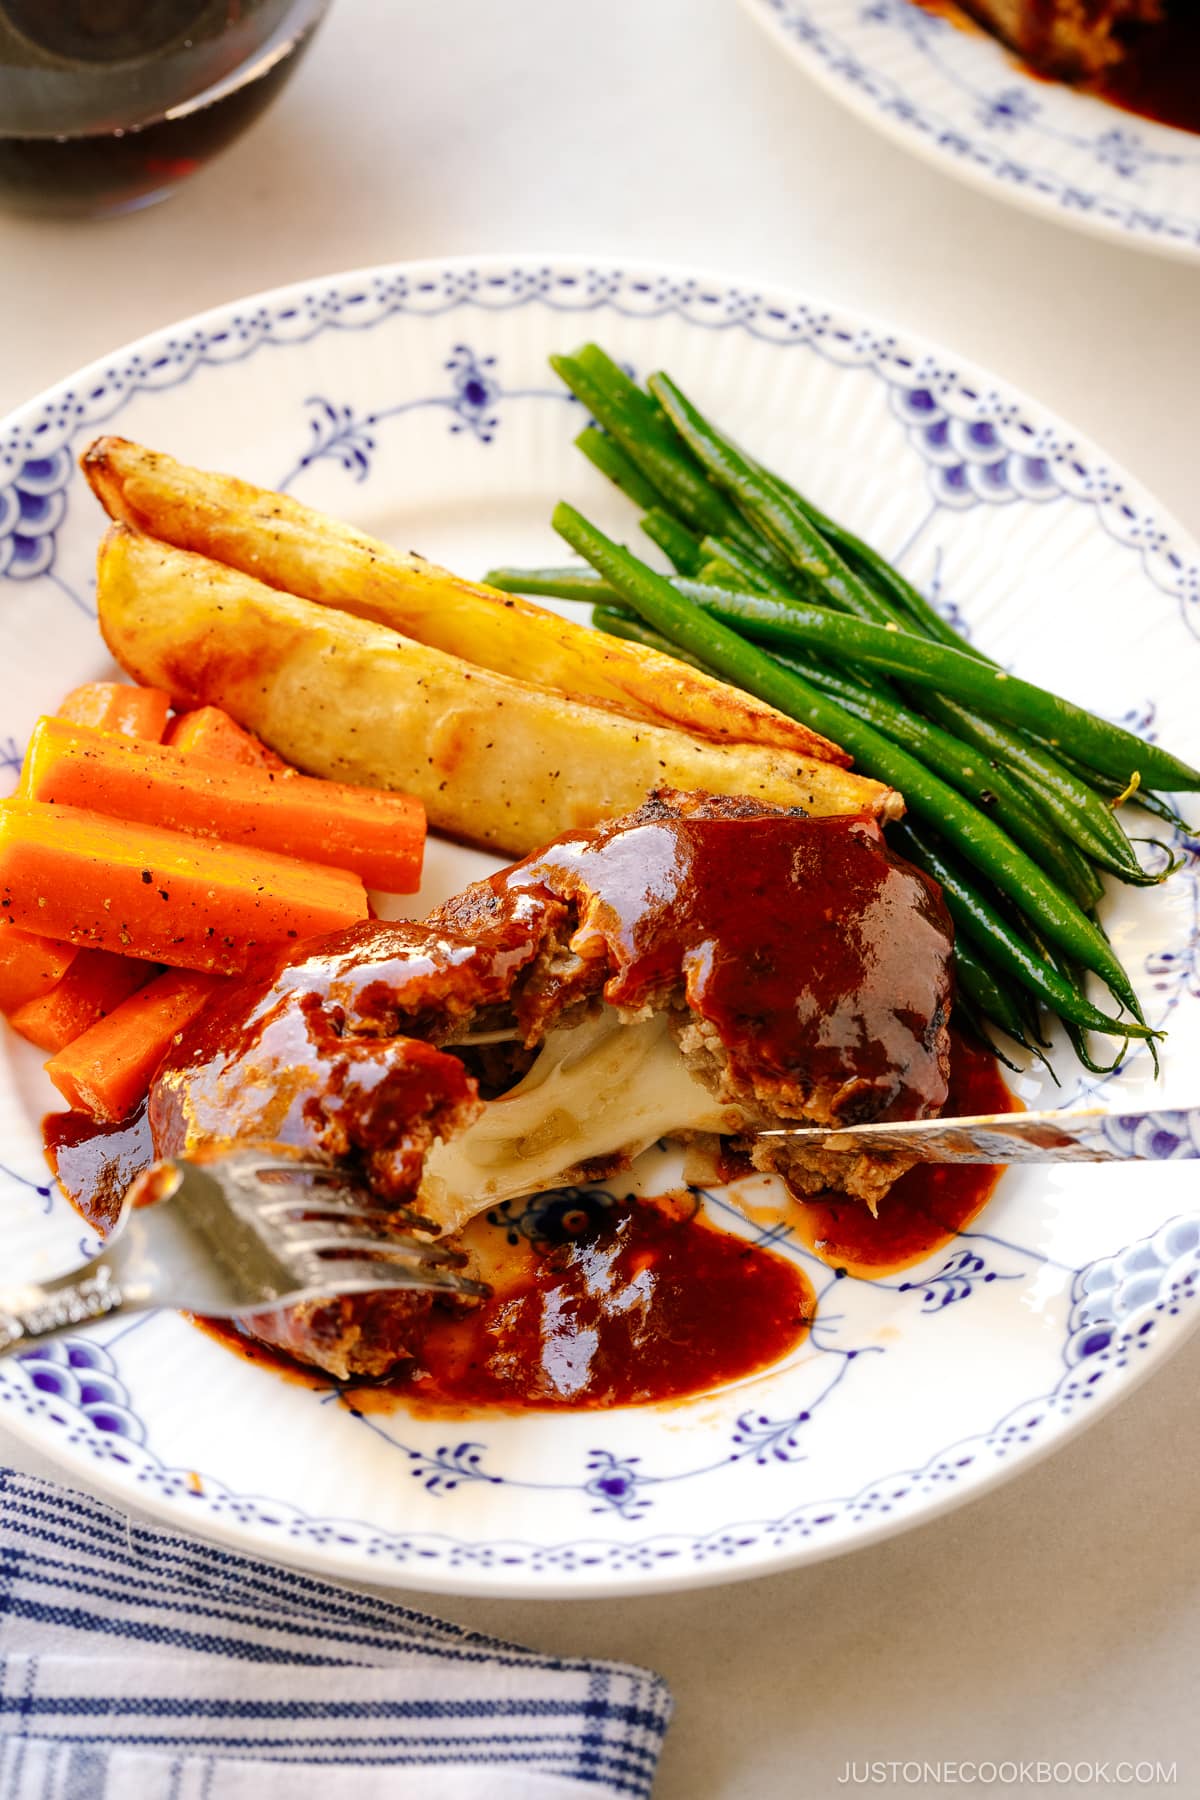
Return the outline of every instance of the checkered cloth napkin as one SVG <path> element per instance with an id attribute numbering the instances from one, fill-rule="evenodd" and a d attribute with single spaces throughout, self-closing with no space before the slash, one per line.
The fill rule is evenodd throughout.
<path id="1" fill-rule="evenodd" d="M 552 1658 L 275 1566 L 131 1522 L 105 1504 L 29 1476 L 0 1469 L 0 1800 L 396 1800 L 599 1800 L 649 1797 L 672 1704 L 661 1679 L 627 1664 Z"/>

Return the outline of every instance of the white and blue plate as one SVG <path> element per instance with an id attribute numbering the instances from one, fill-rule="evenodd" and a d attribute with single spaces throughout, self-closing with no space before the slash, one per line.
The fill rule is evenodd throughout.
<path id="1" fill-rule="evenodd" d="M 1193 260 L 1200 259 L 1200 136 L 1131 113 L 1090 95 L 1031 75 L 999 41 L 908 0 L 742 0 L 748 12 L 790 58 L 860 117 L 949 174 L 1052 220 L 1125 244 Z"/>
<path id="2" fill-rule="evenodd" d="M 657 269 L 524 260 L 396 266 L 315 281 L 218 310 L 156 335 L 77 375 L 0 426 L 0 756 L 14 772 L 33 721 L 72 685 L 108 669 L 94 620 L 94 553 L 103 522 L 74 458 L 103 429 L 276 486 L 473 576 L 493 564 L 563 560 L 547 521 L 563 496 L 613 530 L 637 536 L 627 507 L 571 446 L 584 416 L 547 370 L 547 355 L 594 335 L 639 373 L 664 365 L 749 447 L 887 553 L 992 655 L 1199 761 L 1200 552 L 1135 482 L 1033 401 L 931 347 L 792 295 Z M 769 1230 L 773 1249 L 802 1263 L 821 1301 L 813 1336 L 782 1364 L 722 1390 L 666 1406 L 515 1416 L 352 1415 L 336 1398 L 248 1364 L 174 1315 L 110 1322 L 0 1365 L 0 1419 L 84 1486 L 241 1548 L 348 1577 L 458 1592 L 581 1595 L 682 1587 L 755 1574 L 843 1551 L 908 1527 L 982 1491 L 1081 1429 L 1170 1353 L 1199 1319 L 1200 1211 L 1192 1162 L 1010 1170 L 973 1228 L 918 1268 L 879 1281 L 838 1280 L 783 1227 Z M 1087 1078 L 1059 1043 L 1060 1089 L 1033 1071 L 1016 1084 L 1034 1106 L 1096 1100 L 1115 1109 L 1200 1100 L 1200 861 L 1191 855 L 1164 889 L 1113 892 L 1103 915 L 1166 1043 L 1161 1083 L 1139 1052 L 1112 1078 Z M 0 1043 L 0 1189 L 6 1278 L 45 1276 L 67 1267 L 92 1240 L 46 1174 L 39 1121 L 56 1102 L 33 1050 L 5 1032 Z M 482 855 L 431 842 L 422 907 L 493 865 Z M 708 1199 L 719 1221 L 757 1237 L 725 1191 Z"/>

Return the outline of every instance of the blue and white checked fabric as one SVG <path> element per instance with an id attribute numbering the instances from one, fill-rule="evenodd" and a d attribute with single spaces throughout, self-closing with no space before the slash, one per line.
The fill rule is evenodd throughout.
<path id="1" fill-rule="evenodd" d="M 291 1571 L 137 1524 L 100 1502 L 28 1476 L 0 1469 L 0 1800 L 372 1800 L 608 1800 L 647 1800 L 672 1707 L 661 1679 L 627 1664 L 551 1658 Z"/>

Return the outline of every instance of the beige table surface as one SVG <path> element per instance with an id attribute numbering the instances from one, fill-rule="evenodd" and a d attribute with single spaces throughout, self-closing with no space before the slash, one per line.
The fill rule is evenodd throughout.
<path id="1" fill-rule="evenodd" d="M 1136 472 L 1195 532 L 1200 530 L 1196 437 L 1200 398 L 1200 269 L 1106 247 L 990 201 L 906 156 L 838 109 L 778 56 L 728 0 L 338 0 L 322 38 L 275 110 L 213 168 L 169 203 L 112 223 L 0 223 L 0 411 L 137 334 L 224 299 L 293 279 L 394 258 L 510 250 L 576 251 L 674 260 L 793 285 L 886 317 L 992 367 L 1060 411 Z M 1002 1760 L 1109 1764 L 1109 1778 L 957 1789 L 963 1793 L 1098 1793 L 1123 1759 L 1177 1765 L 1177 1780 L 1132 1791 L 1200 1796 L 1200 1521 L 1195 1393 L 1200 1376 L 1200 1341 L 1194 1340 L 1162 1372 L 1055 1458 L 941 1522 L 810 1571 L 676 1597 L 567 1603 L 447 1600 L 445 1616 L 549 1650 L 639 1659 L 670 1677 L 678 1706 L 655 1800 L 822 1800 L 857 1789 L 844 1779 L 848 1762 Z M 941 1795 L 947 1785 L 901 1777 L 865 1791 Z M 51 1472 L 0 1431 L 0 1461 Z"/>

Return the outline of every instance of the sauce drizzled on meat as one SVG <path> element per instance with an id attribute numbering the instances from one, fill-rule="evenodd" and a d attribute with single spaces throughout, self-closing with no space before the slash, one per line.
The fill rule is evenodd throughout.
<path id="1" fill-rule="evenodd" d="M 717 1036 L 734 1088 L 778 1100 L 781 1094 L 823 1095 L 843 1122 L 918 1116 L 940 1109 L 946 1093 L 941 1033 L 948 1005 L 948 926 L 939 893 L 920 872 L 890 853 L 877 822 L 864 818 L 638 816 L 631 822 L 562 840 L 494 881 L 510 892 L 535 885 L 579 902 L 582 919 L 571 946 L 585 961 L 602 959 L 611 973 L 604 989 L 607 1002 L 632 1011 L 656 1001 L 682 979 L 688 1006 Z"/>
<path id="2" fill-rule="evenodd" d="M 103 1126 L 84 1114 L 71 1112 L 47 1116 L 42 1127 L 48 1160 L 65 1195 L 102 1238 L 107 1237 L 117 1222 L 125 1193 L 136 1176 L 155 1162 L 153 1143 L 145 1108 L 123 1123 Z"/>
<path id="3" fill-rule="evenodd" d="M 361 1411 L 403 1405 L 438 1411 L 472 1408 L 581 1408 L 676 1399 L 745 1377 L 782 1359 L 802 1344 L 815 1310 L 812 1286 L 795 1264 L 693 1218 L 679 1204 L 617 1203 L 609 1209 L 559 1208 L 550 1243 L 506 1245 L 502 1228 L 481 1220 L 472 1231 L 493 1241 L 487 1272 L 496 1285 L 492 1298 L 464 1317 L 435 1311 L 423 1328 L 416 1361 L 382 1385 L 349 1385 L 346 1402 Z M 876 1277 L 912 1266 L 949 1241 L 985 1205 L 1001 1172 L 987 1167 L 918 1165 L 895 1184 L 876 1218 L 858 1201 L 810 1201 L 787 1208 L 786 1219 L 825 1262 L 850 1273 Z M 89 1223 L 107 1230 L 125 1184 L 151 1157 L 145 1120 L 105 1129 L 72 1114 L 46 1120 L 46 1142 L 60 1182 Z M 991 1055 L 954 1033 L 948 1109 L 956 1113 L 1001 1112 L 1015 1107 Z M 204 1328 L 247 1359 L 325 1388 L 329 1379 L 245 1337 L 232 1325 L 208 1323 Z"/>

